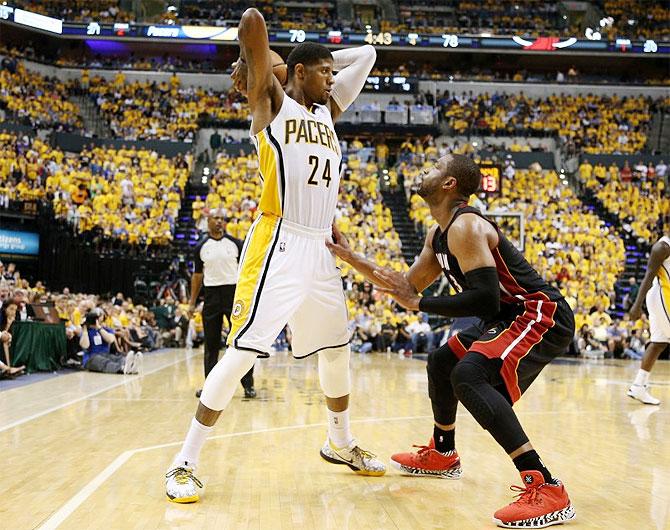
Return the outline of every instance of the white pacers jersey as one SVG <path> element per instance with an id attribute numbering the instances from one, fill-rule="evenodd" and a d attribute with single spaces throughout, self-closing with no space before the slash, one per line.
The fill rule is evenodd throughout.
<path id="1" fill-rule="evenodd" d="M 651 342 L 666 343 L 670 343 L 670 256 L 662 262 L 655 278 L 653 279 L 652 286 L 648 292 L 646 298 L 647 307 L 649 314 L 649 318 L 651 337 Z M 670 246 L 670 237 L 664 236 L 658 240 Z"/>
<path id="2" fill-rule="evenodd" d="M 263 187 L 259 208 L 261 212 L 277 216 L 296 224 L 315 229 L 330 229 L 334 217 L 339 188 L 341 157 L 340 148 L 330 112 L 326 106 L 315 105 L 309 110 L 285 94 L 280 111 L 268 127 L 252 136 L 259 156 L 260 175 L 263 180 Z"/>

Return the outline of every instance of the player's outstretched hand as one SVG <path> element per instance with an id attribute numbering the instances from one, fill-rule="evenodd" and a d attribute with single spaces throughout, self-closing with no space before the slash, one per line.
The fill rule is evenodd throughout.
<path id="1" fill-rule="evenodd" d="M 374 271 L 374 276 L 390 287 L 377 286 L 377 289 L 392 296 L 400 306 L 408 310 L 418 311 L 420 298 L 416 290 L 408 280 L 405 274 L 387 269 L 378 269 Z"/>
<path id="2" fill-rule="evenodd" d="M 353 255 L 353 252 L 346 238 L 337 228 L 334 223 L 332 226 L 332 242 L 326 240 L 325 244 L 332 253 L 346 262 L 349 262 Z"/>

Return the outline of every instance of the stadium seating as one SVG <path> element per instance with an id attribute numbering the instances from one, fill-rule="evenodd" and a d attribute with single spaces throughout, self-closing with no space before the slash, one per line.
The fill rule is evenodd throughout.
<path id="1" fill-rule="evenodd" d="M 472 134 L 550 136 L 556 135 L 565 143 L 572 143 L 577 150 L 589 153 L 637 153 L 644 148 L 651 118 L 650 101 L 643 97 L 625 97 L 553 95 L 543 99 L 529 98 L 522 94 L 514 95 L 496 93 L 479 95 L 453 95 L 442 102 L 441 115 L 456 134 Z"/>
<path id="2" fill-rule="evenodd" d="M 25 9 L 34 12 L 70 21 L 88 22 L 92 21 L 101 22 L 123 22 L 132 20 L 134 18 L 130 13 L 123 11 L 120 7 L 121 2 L 118 0 L 53 0 L 25 1 L 19 0 L 11 3 Z"/>
<path id="3" fill-rule="evenodd" d="M 670 9 L 667 2 L 655 1 L 644 2 L 640 0 L 605 0 L 602 4 L 602 9 L 605 16 L 614 18 L 614 22 L 610 29 L 606 29 L 605 34 L 612 39 L 623 35 L 630 38 L 667 40 L 670 36 Z"/>
<path id="4" fill-rule="evenodd" d="M 178 76 L 172 76 L 169 82 L 154 83 L 142 82 L 126 83 L 124 74 L 120 71 L 111 83 L 99 77 L 91 78 L 90 83 L 89 94 L 98 106 L 115 136 L 129 140 L 176 140 L 192 142 L 199 127 L 199 120 L 220 123 L 233 122 L 246 123 L 249 115 L 247 107 L 233 91 L 221 92 L 190 87 L 180 87 Z"/>
<path id="5" fill-rule="evenodd" d="M 533 0 L 523 3 L 513 0 L 479 2 L 456 0 L 437 2 L 421 2 L 414 0 L 397 0 L 397 11 L 400 24 L 385 24 L 384 30 L 413 31 L 421 33 L 475 33 L 488 32 L 500 35 L 521 33 L 527 35 L 549 35 L 566 34 L 567 26 L 555 2 L 540 0 Z"/>
<path id="6" fill-rule="evenodd" d="M 68 100 L 68 85 L 55 79 L 50 79 L 27 70 L 22 62 L 17 61 L 0 70 L 0 105 L 17 121 L 36 128 L 46 128 L 58 130 L 73 131 L 81 128 L 83 124 L 79 108 Z"/>
<path id="7" fill-rule="evenodd" d="M 168 159 L 151 151 L 122 148 L 117 150 L 98 147 L 82 151 L 78 157 L 66 156 L 60 149 L 53 148 L 36 138 L 27 144 L 11 133 L 0 133 L 0 151 L 3 155 L 0 170 L 0 196 L 5 195 L 11 200 L 51 200 L 56 217 L 67 220 L 80 233 L 96 230 L 109 237 L 113 237 L 129 243 L 147 245 L 168 243 L 173 238 L 174 224 L 180 205 L 182 193 L 191 169 L 191 155 Z"/>
<path id="8" fill-rule="evenodd" d="M 648 173 L 645 166 L 644 176 L 637 166 L 629 169 L 629 173 L 622 175 L 622 170 L 615 165 L 606 168 L 601 163 L 593 167 L 586 158 L 580 165 L 578 173 L 580 181 L 601 201 L 606 209 L 617 217 L 623 225 L 628 225 L 633 234 L 648 244 L 652 244 L 658 238 L 658 233 L 667 228 L 664 223 L 670 223 L 670 201 L 667 197 L 664 179 L 658 179 Z M 653 170 L 654 164 L 648 164 Z"/>

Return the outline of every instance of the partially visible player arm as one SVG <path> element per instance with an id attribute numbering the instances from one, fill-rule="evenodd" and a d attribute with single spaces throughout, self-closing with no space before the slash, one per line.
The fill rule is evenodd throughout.
<path id="1" fill-rule="evenodd" d="M 376 60 L 376 49 L 370 45 L 360 47 L 338 50 L 332 53 L 334 62 L 333 70 L 338 72 L 334 77 L 334 81 L 331 91 L 331 97 L 330 108 L 333 121 L 337 119 L 353 102 L 359 95 Z"/>
<path id="2" fill-rule="evenodd" d="M 410 310 L 418 310 L 450 317 L 473 316 L 487 317 L 497 314 L 500 309 L 500 298 L 499 281 L 494 259 L 490 247 L 497 235 L 490 224 L 478 216 L 472 215 L 462 215 L 451 227 L 449 233 L 449 250 L 456 258 L 468 282 L 470 288 L 454 295 L 431 297 L 420 297 L 405 286 L 396 282 L 384 272 L 376 273 L 388 283 L 395 284 L 392 289 L 379 289 L 390 294 L 402 306 Z"/>
<path id="3" fill-rule="evenodd" d="M 631 319 L 636 320 L 640 318 L 644 301 L 648 292 L 652 285 L 653 280 L 656 276 L 664 260 L 670 256 L 670 246 L 663 242 L 657 241 L 652 247 L 645 275 L 639 290 L 635 301 L 629 312 Z"/>
<path id="4" fill-rule="evenodd" d="M 247 82 L 246 93 L 253 119 L 253 128 L 252 133 L 256 133 L 269 125 L 277 114 L 283 101 L 284 93 L 280 83 L 273 74 L 267 30 L 264 19 L 260 12 L 253 8 L 249 8 L 243 13 L 238 30 L 238 37 L 240 44 L 240 60 L 247 66 Z"/>
<path id="5" fill-rule="evenodd" d="M 332 230 L 333 242 L 326 241 L 325 243 L 328 249 L 339 258 L 348 263 L 356 270 L 364 276 L 370 281 L 379 285 L 389 286 L 374 274 L 375 272 L 383 269 L 363 256 L 355 253 L 351 248 L 345 236 L 333 225 Z"/>
<path id="6" fill-rule="evenodd" d="M 442 271 L 440 265 L 435 256 L 432 246 L 433 239 L 438 226 L 434 225 L 427 233 L 421 253 L 412 265 L 405 275 L 408 282 L 418 293 L 422 292 L 434 282 L 440 275 Z"/>
<path id="7" fill-rule="evenodd" d="M 333 227 L 333 243 L 326 242 L 327 247 L 336 255 L 353 267 L 370 281 L 382 287 L 391 287 L 391 285 L 380 277 L 380 273 L 384 272 L 388 277 L 393 278 L 395 282 L 405 282 L 415 291 L 420 292 L 433 283 L 442 271 L 434 255 L 431 242 L 437 226 L 430 230 L 426 238 L 421 254 L 406 273 L 401 273 L 381 267 L 362 256 L 353 252 L 346 239 L 334 225 Z"/>

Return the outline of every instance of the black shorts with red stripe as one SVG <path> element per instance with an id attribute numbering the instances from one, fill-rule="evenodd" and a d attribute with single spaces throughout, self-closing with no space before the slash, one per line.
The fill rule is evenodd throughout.
<path id="1" fill-rule="evenodd" d="M 527 301 L 517 306 L 508 306 L 492 321 L 482 321 L 459 332 L 447 341 L 449 347 L 460 360 L 469 352 L 477 352 L 492 360 L 496 360 L 500 367 L 501 384 L 504 388 L 511 403 L 515 403 L 535 379 L 546 365 L 559 355 L 566 352 L 574 336 L 575 329 L 574 314 L 564 298 L 556 301 L 536 300 Z"/>

